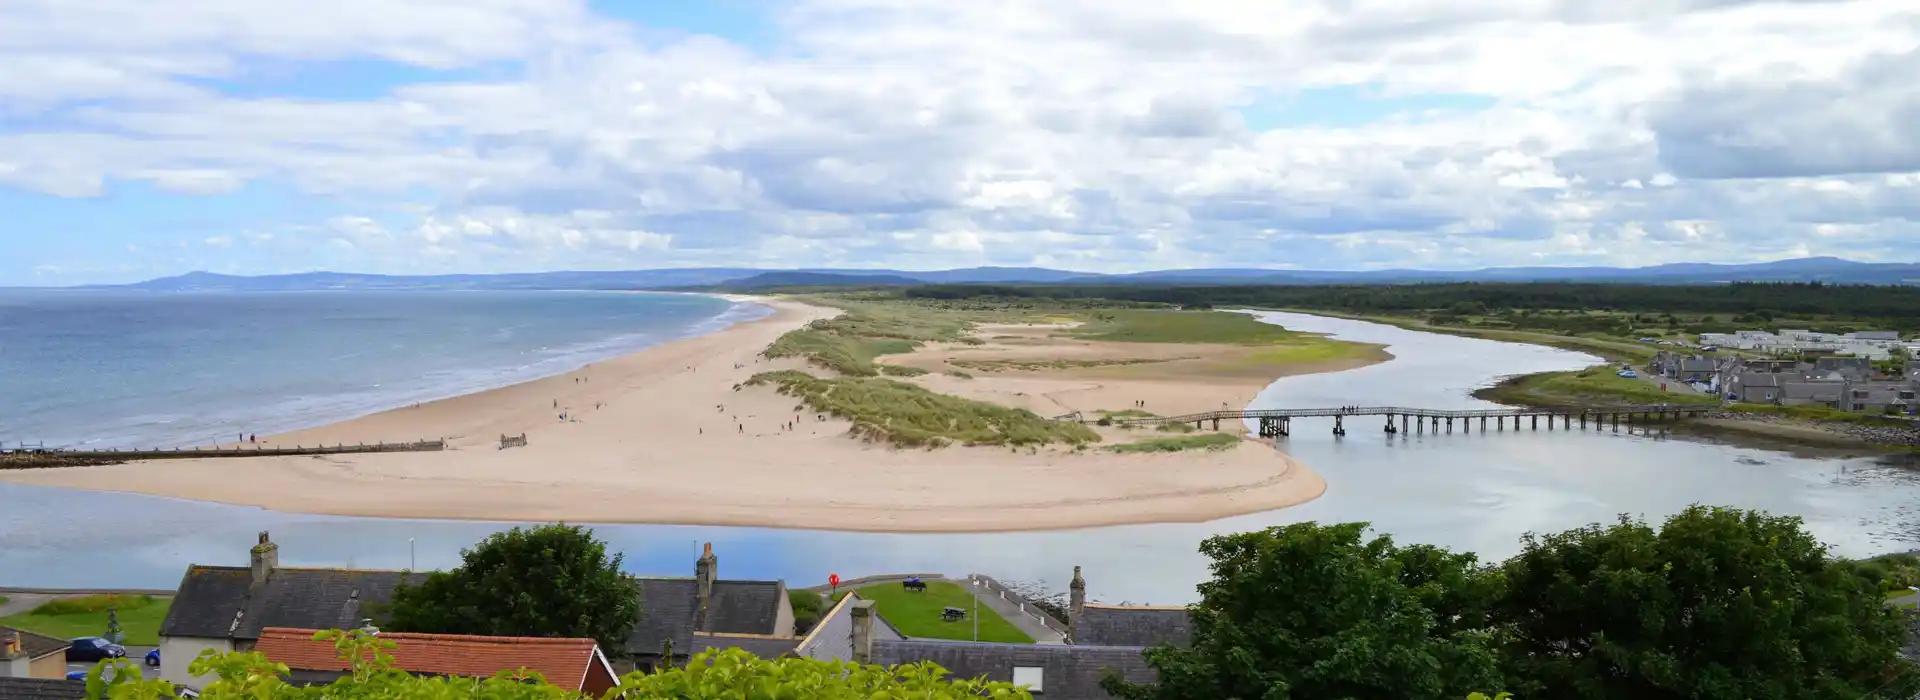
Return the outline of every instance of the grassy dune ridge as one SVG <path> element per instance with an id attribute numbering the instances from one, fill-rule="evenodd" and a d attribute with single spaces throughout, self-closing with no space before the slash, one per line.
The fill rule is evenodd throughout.
<path id="1" fill-rule="evenodd" d="M 1100 441 L 1097 433 L 1078 423 L 1055 421 L 1029 411 L 937 393 L 909 383 L 881 378 L 861 377 L 820 378 L 794 369 L 757 374 L 747 384 L 776 386 L 783 394 L 794 396 L 813 409 L 855 422 L 855 430 L 871 438 L 905 446 L 941 447 L 950 444 L 1028 446 L 1061 443 L 1076 445 Z"/>

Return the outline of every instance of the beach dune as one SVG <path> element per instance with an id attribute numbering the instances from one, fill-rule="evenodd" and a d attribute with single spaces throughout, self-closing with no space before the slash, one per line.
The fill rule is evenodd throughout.
<path id="1" fill-rule="evenodd" d="M 306 445 L 446 438 L 449 451 L 286 458 L 181 460 L 94 467 L 0 472 L 0 481 L 132 492 L 319 514 L 490 520 L 700 524 L 891 532 L 1043 530 L 1132 523 L 1195 522 L 1286 507 L 1317 498 L 1326 487 L 1320 476 L 1275 449 L 1250 440 L 1224 451 L 1120 455 L 1096 449 L 956 447 L 932 450 L 894 448 L 848 438 L 849 423 L 813 413 L 768 387 L 737 387 L 757 372 L 802 366 L 798 360 L 768 360 L 758 354 L 781 334 L 838 312 L 785 300 L 759 300 L 775 313 L 710 335 L 673 342 L 554 377 L 269 438 L 263 442 Z M 933 374 L 922 379 L 932 388 L 1026 407 L 1044 414 L 1145 402 L 1169 414 L 1243 405 L 1267 382 L 1227 377 L 1204 381 L 1149 381 L 1019 373 L 967 381 Z M 500 436 L 523 434 L 529 444 L 501 450 Z"/>

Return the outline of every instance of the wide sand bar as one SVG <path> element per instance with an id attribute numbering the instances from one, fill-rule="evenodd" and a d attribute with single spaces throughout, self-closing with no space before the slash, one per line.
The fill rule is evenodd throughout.
<path id="1" fill-rule="evenodd" d="M 839 312 L 777 299 L 759 299 L 775 313 L 710 335 L 667 343 L 571 373 L 273 437 L 272 444 L 352 443 L 446 437 L 452 449 L 442 452 L 317 457 L 166 461 L 95 467 L 0 472 L 0 481 L 131 492 L 317 514 L 486 520 L 701 524 L 889 532 L 1019 531 L 1140 523 L 1195 522 L 1286 507 L 1317 498 L 1327 487 L 1319 475 L 1270 447 L 1250 440 L 1223 451 L 1119 455 L 1099 450 L 978 448 L 900 449 L 849 439 L 847 422 L 818 416 L 766 387 L 734 388 L 757 372 L 801 365 L 758 356 L 780 334 Z M 1071 373 L 1013 372 L 967 380 L 935 374 L 918 380 L 936 389 L 1048 411 L 1121 407 L 1139 399 L 1163 415 L 1243 405 L 1272 378 L 1088 378 Z M 1367 360 L 1294 368 L 1293 373 L 1339 370 L 1387 358 L 1381 353 Z M 499 437 L 525 433 L 528 446 L 499 450 Z M 938 361 L 938 347 L 903 357 L 899 362 Z M 1074 351 L 1092 357 L 1097 347 Z"/>

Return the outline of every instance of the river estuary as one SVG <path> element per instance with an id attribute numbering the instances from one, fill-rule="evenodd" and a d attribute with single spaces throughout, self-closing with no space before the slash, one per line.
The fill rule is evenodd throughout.
<path id="1" fill-rule="evenodd" d="M 796 587 L 820 584 L 833 572 L 845 578 L 883 572 L 985 573 L 1009 581 L 1042 581 L 1060 590 L 1076 564 L 1085 567 L 1091 598 L 1112 603 L 1188 603 L 1208 568 L 1196 545 L 1206 536 L 1305 520 L 1366 521 L 1401 541 L 1433 543 L 1499 558 L 1515 552 L 1522 533 L 1563 529 L 1631 513 L 1655 520 L 1695 502 L 1757 508 L 1804 517 L 1813 531 L 1845 556 L 1920 548 L 1920 472 L 1867 459 L 1813 459 L 1760 449 L 1608 430 L 1466 431 L 1387 436 L 1373 418 L 1356 418 L 1345 438 L 1333 438 L 1330 420 L 1297 420 L 1284 448 L 1327 477 L 1326 496 L 1300 507 L 1204 523 L 1114 527 L 1064 532 L 964 535 L 897 535 L 681 526 L 614 525 L 597 528 L 636 573 L 691 576 L 700 541 L 713 541 L 724 578 L 783 578 Z M 459 549 L 508 524 L 308 516 L 126 494 L 87 492 L 0 484 L 0 586 L 173 588 L 188 563 L 244 565 L 256 531 L 271 530 L 284 565 L 428 569 L 456 565 Z M 1357 321 L 1277 313 L 1263 315 L 1287 327 L 1388 345 L 1396 360 L 1347 372 L 1280 379 L 1261 394 L 1252 407 L 1314 407 L 1351 404 L 1452 408 L 1494 407 L 1467 394 L 1508 374 L 1583 367 L 1596 358 L 1557 349 L 1423 333 Z"/>

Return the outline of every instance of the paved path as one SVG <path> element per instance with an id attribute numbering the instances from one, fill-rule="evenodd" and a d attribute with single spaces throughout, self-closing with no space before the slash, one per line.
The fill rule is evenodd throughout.
<path id="1" fill-rule="evenodd" d="M 7 602 L 0 605 L 0 617 L 8 616 L 29 611 L 44 603 L 62 596 L 33 593 L 10 593 L 0 592 L 0 594 L 8 598 Z"/>
<path id="2" fill-rule="evenodd" d="M 1033 616 L 1021 611 L 1016 603 L 1001 598 L 984 587 L 975 587 L 966 579 L 945 579 L 948 581 L 972 590 L 976 593 L 981 606 L 990 608 L 1040 644 L 1064 644 L 1064 635 L 1046 626 Z"/>

